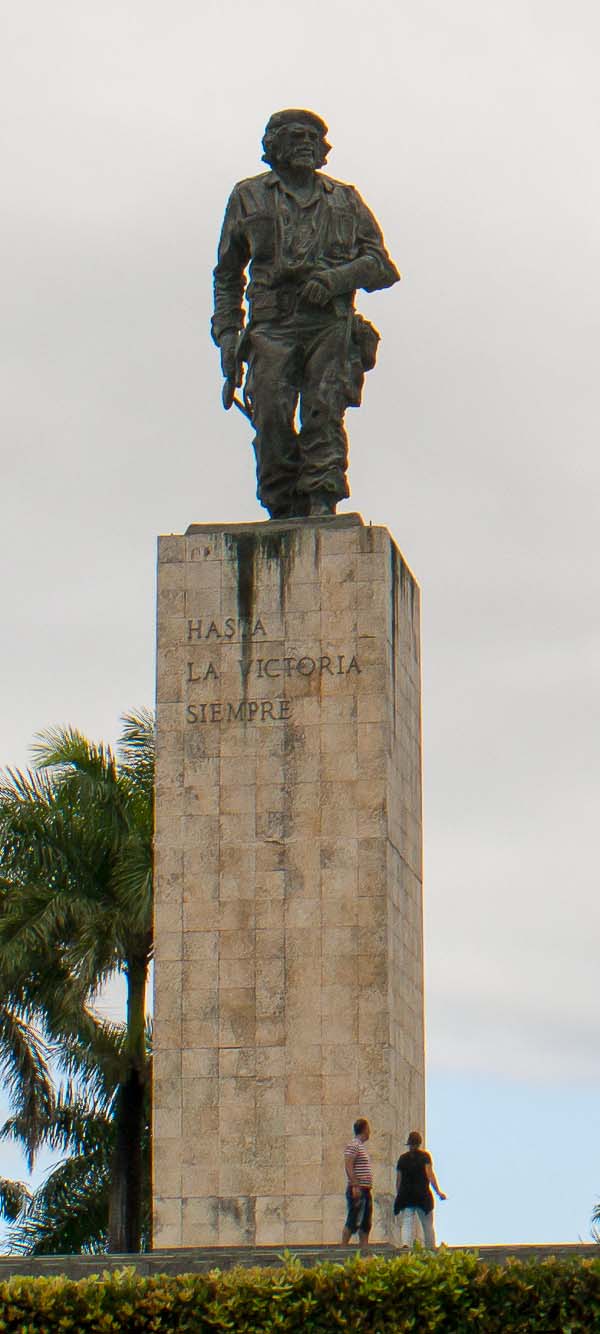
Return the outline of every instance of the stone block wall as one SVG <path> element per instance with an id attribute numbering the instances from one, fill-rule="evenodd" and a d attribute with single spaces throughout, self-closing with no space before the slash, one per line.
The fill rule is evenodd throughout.
<path id="1" fill-rule="evenodd" d="M 186 535 L 160 538 L 158 592 L 154 1158 L 155 1246 L 316 1243 L 337 1241 L 343 1220 L 343 1146 L 359 1113 L 371 1119 L 377 1208 L 374 1240 L 390 1238 L 393 1167 L 410 1128 L 424 1124 L 419 591 L 388 532 L 351 515 L 328 520 L 229 526 L 193 526 Z"/>

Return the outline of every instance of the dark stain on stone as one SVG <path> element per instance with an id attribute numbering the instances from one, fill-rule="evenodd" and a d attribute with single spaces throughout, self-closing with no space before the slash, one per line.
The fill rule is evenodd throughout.
<path id="1" fill-rule="evenodd" d="M 396 683 L 397 669 L 396 652 L 398 624 L 399 581 L 402 577 L 402 563 L 399 559 L 399 554 L 393 542 L 390 545 L 391 579 L 391 663 L 393 708 L 393 718 L 394 734 L 396 734 Z"/>
<path id="2" fill-rule="evenodd" d="M 279 596 L 280 608 L 282 615 L 285 613 L 289 578 L 292 570 L 294 558 L 293 535 L 291 530 L 282 530 L 271 534 L 262 534 L 258 537 L 259 551 L 261 559 L 267 562 L 276 561 L 279 568 Z"/>
<path id="3" fill-rule="evenodd" d="M 394 730 L 396 730 L 396 691 L 397 669 L 397 638 L 399 626 L 400 605 L 410 603 L 410 630 L 413 655 L 418 661 L 418 646 L 415 619 L 415 605 L 417 594 L 416 584 L 397 548 L 392 542 L 390 548 L 391 570 L 391 663 L 394 706 Z"/>
<path id="4" fill-rule="evenodd" d="M 321 551 L 320 532 L 319 528 L 315 528 L 313 531 L 313 565 L 318 578 L 318 574 L 320 563 Z"/>
<path id="5" fill-rule="evenodd" d="M 237 566 L 237 605 L 238 617 L 242 625 L 242 632 L 245 636 L 249 632 L 254 612 L 254 563 L 255 539 L 253 534 L 241 534 L 230 533 L 225 535 L 225 543 Z"/>
<path id="6" fill-rule="evenodd" d="M 238 1244 L 247 1244 L 251 1242 L 255 1234 L 255 1199 L 251 1197 L 221 1197 L 218 1202 L 220 1219 L 234 1225 L 238 1232 Z"/>
<path id="7" fill-rule="evenodd" d="M 245 699 L 247 694 L 248 680 L 252 648 L 251 634 L 255 615 L 255 536 L 251 534 L 233 534 L 226 534 L 226 543 L 235 560 L 237 569 L 237 609 L 241 630 L 242 682 L 242 691 Z"/>
<path id="8" fill-rule="evenodd" d="M 262 563 L 277 562 L 279 577 L 279 599 L 281 615 L 285 614 L 288 585 L 294 559 L 293 534 L 291 530 L 285 529 L 273 532 L 225 534 L 225 543 L 237 566 L 237 609 L 241 630 L 242 686 L 243 696 L 247 696 L 249 672 L 253 650 L 252 632 L 257 619 L 261 616 L 260 605 L 260 567 Z"/>
<path id="9" fill-rule="evenodd" d="M 251 534 L 228 535 L 228 540 L 232 549 L 236 550 L 238 567 L 238 613 L 240 618 L 247 617 L 251 628 L 253 619 L 260 615 L 260 609 L 256 604 L 256 585 L 259 580 L 259 567 L 261 562 L 267 563 L 276 562 L 279 572 L 279 596 L 281 611 L 285 612 L 288 583 L 294 560 L 293 537 L 292 530 L 284 530 Z"/>

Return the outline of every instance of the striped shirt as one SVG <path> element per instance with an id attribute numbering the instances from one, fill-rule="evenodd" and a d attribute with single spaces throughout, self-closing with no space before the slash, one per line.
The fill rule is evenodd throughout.
<path id="1" fill-rule="evenodd" d="M 372 1187 L 372 1169 L 370 1157 L 363 1142 L 359 1137 L 355 1137 L 345 1148 L 344 1153 L 345 1166 L 348 1176 L 352 1178 L 354 1184 L 364 1187 Z"/>

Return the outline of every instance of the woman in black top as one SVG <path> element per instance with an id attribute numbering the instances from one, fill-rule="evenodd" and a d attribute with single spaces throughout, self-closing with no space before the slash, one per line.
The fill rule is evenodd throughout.
<path id="1" fill-rule="evenodd" d="M 430 1154 L 421 1148 L 422 1136 L 418 1131 L 410 1131 L 407 1142 L 408 1151 L 400 1156 L 397 1165 L 396 1194 L 394 1213 L 400 1216 L 401 1234 L 401 1246 L 407 1246 L 414 1243 L 417 1219 L 421 1227 L 426 1248 L 434 1250 L 436 1245 L 433 1219 L 434 1203 L 431 1187 L 442 1201 L 447 1197 L 439 1188 L 434 1171 Z"/>

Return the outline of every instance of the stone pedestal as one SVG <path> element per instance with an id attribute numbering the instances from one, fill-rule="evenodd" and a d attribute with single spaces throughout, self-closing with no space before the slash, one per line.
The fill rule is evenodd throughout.
<path id="1" fill-rule="evenodd" d="M 395 1162 L 411 1128 L 424 1126 L 419 589 L 386 528 L 367 527 L 353 514 L 330 519 L 235 525 L 193 525 L 186 535 L 160 538 L 158 589 L 158 749 L 156 818 L 154 1184 L 156 1247 L 337 1242 L 344 1217 L 343 1149 L 358 1114 L 371 1120 L 376 1206 L 373 1240 L 390 1240 Z"/>

